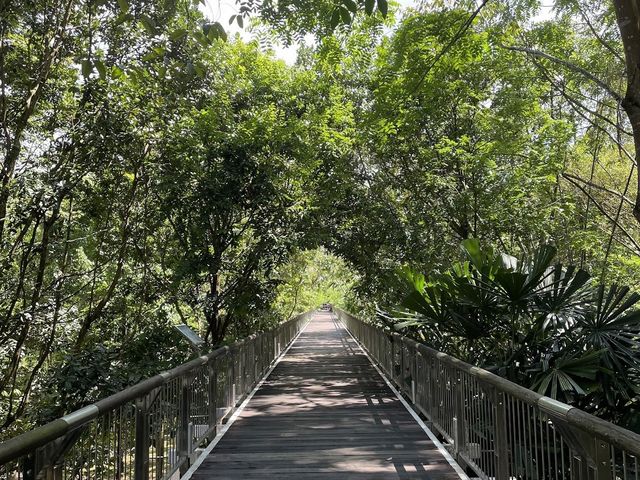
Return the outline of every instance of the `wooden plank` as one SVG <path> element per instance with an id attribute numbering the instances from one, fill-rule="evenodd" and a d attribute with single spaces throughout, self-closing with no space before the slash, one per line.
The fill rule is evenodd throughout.
<path id="1" fill-rule="evenodd" d="M 383 479 L 416 479 L 451 480 L 459 478 L 440 452 L 387 386 L 355 342 L 330 313 L 318 313 L 255 395 L 226 434 L 193 475 L 193 480 L 226 479 L 256 479 L 260 478 L 316 480 Z"/>

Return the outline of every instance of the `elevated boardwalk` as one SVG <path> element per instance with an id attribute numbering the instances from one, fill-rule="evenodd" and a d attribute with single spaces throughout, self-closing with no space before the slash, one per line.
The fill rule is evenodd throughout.
<path id="1" fill-rule="evenodd" d="M 640 435 L 544 396 L 396 333 L 390 333 L 337 308 L 334 314 L 307 312 L 271 329 L 200 356 L 53 421 L 0 443 L 0 479 L 123 478 L 138 480 L 241 479 L 436 479 L 468 479 L 447 451 L 479 479 L 640 480 Z M 404 400 L 398 397 L 350 334 L 363 344 L 385 374 L 390 375 L 448 445 L 445 451 Z M 230 421 L 221 427 L 221 410 L 231 415 Z M 276 364 L 283 346 L 291 346 Z M 208 443 L 205 454 L 197 450 Z M 246 398 L 239 407 L 235 398 Z M 267 375 L 265 382 L 255 382 Z"/>
<path id="2" fill-rule="evenodd" d="M 305 480 L 396 479 L 415 479 L 450 480 L 461 478 L 377 372 L 358 345 L 332 314 L 318 312 L 233 424 L 191 478 L 195 480 L 222 479 L 297 479 Z"/>

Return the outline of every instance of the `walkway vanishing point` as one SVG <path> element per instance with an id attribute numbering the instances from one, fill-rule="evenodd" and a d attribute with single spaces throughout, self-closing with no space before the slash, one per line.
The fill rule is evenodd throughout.
<path id="1" fill-rule="evenodd" d="M 356 342 L 332 313 L 317 313 L 238 416 L 234 423 L 193 474 L 192 480 L 229 479 L 298 479 L 302 480 L 401 479 L 449 480 L 461 478 L 438 448 L 385 382 Z"/>

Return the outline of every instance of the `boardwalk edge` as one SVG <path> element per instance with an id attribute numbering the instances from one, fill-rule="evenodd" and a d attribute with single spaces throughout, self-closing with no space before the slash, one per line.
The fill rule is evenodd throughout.
<path id="1" fill-rule="evenodd" d="M 417 413 L 395 387 L 369 355 L 367 351 L 352 334 L 345 324 L 341 321 L 337 315 L 334 315 L 334 319 L 341 324 L 355 342 L 366 357 L 394 394 L 400 401 L 409 413 L 427 435 L 450 465 L 459 476 L 461 480 L 470 480 L 467 474 L 466 475 L 460 466 L 419 416 Z"/>
<path id="2" fill-rule="evenodd" d="M 308 321 L 276 359 L 260 380 L 255 386 L 253 390 L 248 394 L 240 405 L 231 416 L 225 424 L 221 426 L 216 436 L 203 451 L 180 479 L 181 480 L 190 480 L 192 476 L 220 441 L 242 412 L 253 397 L 280 362 L 285 356 L 298 338 L 306 329 L 311 321 Z"/>

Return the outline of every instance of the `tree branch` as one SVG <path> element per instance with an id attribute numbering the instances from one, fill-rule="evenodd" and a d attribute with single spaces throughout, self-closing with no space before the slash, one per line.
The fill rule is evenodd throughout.
<path id="1" fill-rule="evenodd" d="M 571 62 L 551 55 L 541 51 L 525 47 L 500 45 L 505 49 L 518 52 L 522 52 L 534 57 L 542 58 L 563 66 L 570 70 L 580 74 L 594 82 L 603 89 L 610 95 L 619 102 L 623 102 L 623 97 L 610 86 L 587 70 Z"/>
<path id="2" fill-rule="evenodd" d="M 576 1 L 575 5 L 581 16 L 596 39 L 617 59 L 624 64 L 624 59 L 610 44 L 606 42 L 596 30 L 587 15 L 581 7 L 578 1 Z"/>
<path id="3" fill-rule="evenodd" d="M 570 178 L 574 180 L 582 182 L 586 185 L 594 188 L 608 193 L 620 198 L 624 202 L 633 207 L 635 205 L 633 201 L 625 195 L 621 193 L 594 183 L 572 174 L 568 173 L 563 173 L 562 176 L 568 179 Z"/>
<path id="4" fill-rule="evenodd" d="M 584 187 L 570 177 L 563 174 L 563 177 L 575 186 L 584 193 L 605 217 L 614 224 L 616 224 L 618 228 L 631 243 L 633 245 L 636 254 L 640 254 L 640 245 L 622 225 L 606 211 Z"/>
<path id="5" fill-rule="evenodd" d="M 423 73 L 409 96 L 412 96 L 422 85 L 427 76 L 431 70 L 440 60 L 462 37 L 470 27 L 475 19 L 490 0 L 483 0 L 479 6 L 461 26 L 454 36 L 436 55 L 431 63 Z"/>

